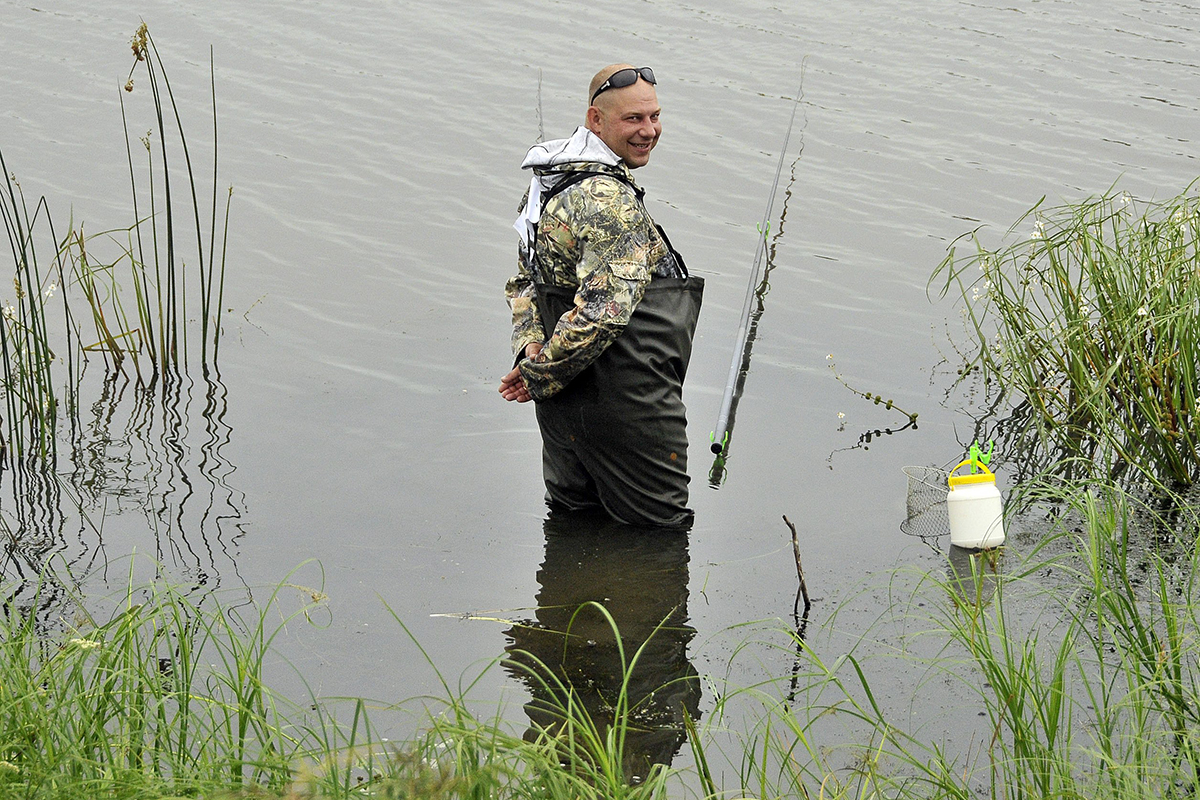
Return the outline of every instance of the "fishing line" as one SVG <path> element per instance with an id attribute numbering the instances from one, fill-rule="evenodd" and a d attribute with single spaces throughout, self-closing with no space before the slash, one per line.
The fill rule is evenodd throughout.
<path id="1" fill-rule="evenodd" d="M 544 129 L 543 111 L 542 106 L 542 69 L 539 67 L 537 93 L 537 108 L 538 134 L 537 143 L 543 142 L 545 138 Z"/>
<path id="2" fill-rule="evenodd" d="M 756 290 L 759 285 L 763 259 L 767 252 L 770 219 L 797 111 L 804 96 L 803 84 L 807 58 L 802 60 L 800 83 L 781 150 L 778 164 L 762 221 L 758 228 L 760 235 L 749 279 L 738 331 L 716 427 L 710 435 L 711 451 L 718 456 L 724 455 L 728 446 L 732 424 L 731 410 L 734 404 L 739 375 L 748 345 L 751 313 Z"/>

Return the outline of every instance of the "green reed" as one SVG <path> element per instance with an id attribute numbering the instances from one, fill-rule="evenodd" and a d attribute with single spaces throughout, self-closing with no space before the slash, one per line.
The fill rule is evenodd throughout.
<path id="1" fill-rule="evenodd" d="M 54 463 L 60 410 L 74 424 L 83 363 L 98 355 L 107 374 L 120 374 L 147 388 L 167 383 L 197 363 L 206 373 L 215 367 L 220 344 L 231 189 L 226 193 L 222 219 L 217 170 L 217 125 L 215 71 L 210 58 L 212 141 L 210 192 L 203 194 L 179 107 L 161 57 L 144 23 L 132 39 L 134 65 L 124 89 L 131 93 L 145 78 L 153 126 L 140 142 L 145 155 L 142 165 L 135 162 L 124 93 L 120 93 L 133 220 L 129 226 L 85 235 L 84 224 L 71 221 L 63 235 L 55 230 L 46 197 L 30 207 L 0 152 L 0 167 L 4 174 L 0 207 L 13 259 L 15 300 L 4 308 L 0 337 L 5 405 L 3 440 L 9 456 Z M 189 350 L 188 321 L 198 316 L 199 330 Z M 47 310 L 61 310 L 62 322 L 49 323 Z M 65 408 L 57 393 L 65 385 Z"/>
<path id="2" fill-rule="evenodd" d="M 1064 577 L 1060 585 L 1037 596 L 1048 608 L 1038 625 L 1014 628 L 1007 617 L 1004 582 L 1000 581 L 993 609 L 970 608 L 959 602 L 947 626 L 988 681 L 982 695 L 996 734 L 989 757 L 990 785 L 993 797 L 1166 797 L 1185 787 L 1195 787 L 1198 776 L 1197 724 L 1200 720 L 1200 601 L 1193 578 L 1198 556 L 1178 547 L 1173 555 L 1148 537 L 1147 525 L 1135 523 L 1134 501 L 1112 489 L 1082 489 L 1068 498 L 1074 519 L 1085 523 L 1058 534 L 1070 543 L 1069 557 L 1054 560 Z M 1145 509 L 1137 516 L 1154 522 L 1155 513 Z M 1038 570 L 1046 562 L 1034 562 L 1025 569 Z"/>
<path id="3" fill-rule="evenodd" d="M 792 632 L 790 641 L 768 638 L 767 646 L 795 658 L 790 687 L 783 676 L 742 688 L 718 684 L 715 706 L 693 744 L 704 787 L 725 763 L 738 776 L 736 783 L 703 790 L 762 797 L 947 798 L 1192 798 L 1200 784 L 1200 603 L 1194 517 L 1183 536 L 1165 534 L 1175 523 L 1116 489 L 1094 484 L 1047 488 L 1055 529 L 1037 542 L 1012 541 L 1006 555 L 978 554 L 968 559 L 968 572 L 945 575 L 899 568 L 865 590 L 891 604 L 875 624 L 850 628 L 842 615 L 859 607 L 857 595 L 843 595 L 833 609 L 815 607 L 826 620 L 823 639 Z M 946 709 L 946 686 L 956 686 L 958 729 L 948 742 L 938 721 L 913 723 L 911 713 L 922 708 Z M 896 675 L 909 687 L 896 697 Z M 889 697 L 876 685 L 886 674 Z M 765 643 L 746 641 L 747 654 Z"/>
<path id="4" fill-rule="evenodd" d="M 412 780 L 412 753 L 425 753 L 426 779 L 431 774 L 429 764 L 452 793 L 432 796 L 516 798 L 533 797 L 593 800 L 647 800 L 665 797 L 675 772 L 661 764 L 646 764 L 628 748 L 629 734 L 646 731 L 647 722 L 639 716 L 643 706 L 654 699 L 635 697 L 630 684 L 650 642 L 661 630 L 661 623 L 633 653 L 627 653 L 615 620 L 604 606 L 590 601 L 577 609 L 563 639 L 571 638 L 576 619 L 583 613 L 598 615 L 610 632 L 619 657 L 621 673 L 607 709 L 601 712 L 582 697 L 595 687 L 574 686 L 566 675 L 525 651 L 512 651 L 505 661 L 510 668 L 527 678 L 537 699 L 539 722 L 533 723 L 524 737 L 514 734 L 502 719 L 478 720 L 471 711 L 466 697 L 472 684 L 456 693 L 398 617 L 397 621 L 421 651 L 443 687 L 444 695 L 433 704 L 426 732 L 387 767 L 374 787 L 384 796 L 428 796 L 385 793 L 400 782 Z"/>
<path id="5" fill-rule="evenodd" d="M 218 138 L 215 72 L 211 48 L 209 65 L 212 128 L 211 187 L 205 203 L 201 203 L 201 190 L 181 114 L 163 60 L 144 22 L 131 40 L 134 63 L 125 91 L 134 92 L 135 76 L 141 68 L 150 89 L 155 128 L 139 141 L 146 153 L 145 171 L 149 215 L 141 217 L 141 195 L 124 101 L 122 107 L 135 223 L 131 228 L 133 235 L 123 254 L 133 270 L 139 337 L 158 372 L 177 371 L 188 359 L 188 303 L 199 304 L 199 363 L 207 369 L 219 352 L 231 189 L 226 193 L 223 222 L 219 225 Z M 195 251 L 195 284 L 189 294 L 184 248 L 188 244 L 182 227 L 192 227 L 190 245 Z M 183 190 L 172 184 L 175 159 L 182 156 L 183 170 L 176 183 L 183 182 Z"/>
<path id="6" fill-rule="evenodd" d="M 930 281 L 940 281 L 942 296 L 957 287 L 975 344 L 964 373 L 978 366 L 985 379 L 1029 409 L 1029 432 L 1061 457 L 1087 459 L 1105 476 L 1138 475 L 1164 486 L 1193 483 L 1200 473 L 1200 198 L 1194 184 L 1174 199 L 1146 203 L 1115 193 L 1053 208 L 1034 207 L 1013 226 L 1004 245 L 990 249 L 973 233 L 966 255 L 954 245 Z M 1016 237 L 1015 231 L 1032 219 L 1033 229 L 1025 238 Z"/>
<path id="7" fill-rule="evenodd" d="M 0 356 L 3 360 L 3 389 L 5 400 L 4 429 L 4 449 L 14 458 L 30 454 L 52 460 L 56 452 L 54 437 L 59 407 L 52 370 L 55 359 L 45 305 L 65 281 L 60 253 L 55 246 L 56 238 L 45 199 L 39 200 L 31 213 L 24 194 L 0 152 L 0 167 L 4 182 L 0 200 L 0 215 L 3 219 L 14 265 L 13 287 L 15 300 L 3 308 L 0 323 Z M 39 260 L 39 247 L 51 250 L 51 263 L 47 268 Z M 73 365 L 70 349 L 70 321 L 68 316 L 68 372 Z"/>

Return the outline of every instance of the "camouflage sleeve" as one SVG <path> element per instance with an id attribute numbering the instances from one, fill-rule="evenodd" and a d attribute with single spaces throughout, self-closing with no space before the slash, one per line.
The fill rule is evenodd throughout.
<path id="1" fill-rule="evenodd" d="M 534 359 L 525 359 L 518 365 L 533 400 L 543 400 L 555 394 L 598 357 L 625 328 L 650 279 L 649 256 L 651 243 L 646 215 L 631 191 L 617 180 L 598 178 L 580 182 L 578 191 L 563 192 L 573 238 L 581 244 L 581 256 L 575 268 L 578 285 L 574 308 L 560 318 L 544 348 Z"/>
<path id="2" fill-rule="evenodd" d="M 519 242 L 518 273 L 507 282 L 505 289 L 505 295 L 512 313 L 512 323 L 513 327 L 511 341 L 512 351 L 519 361 L 523 356 L 526 346 L 531 343 L 542 343 L 544 336 L 540 313 L 536 300 L 533 283 L 533 276 L 529 268 L 525 245 Z"/>

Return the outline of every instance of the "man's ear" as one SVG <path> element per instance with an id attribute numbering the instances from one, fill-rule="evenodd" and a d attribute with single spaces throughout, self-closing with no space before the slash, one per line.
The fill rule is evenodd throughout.
<path id="1" fill-rule="evenodd" d="M 586 127 L 591 131 L 598 134 L 600 130 L 602 116 L 600 110 L 594 105 L 587 108 L 586 119 Z"/>

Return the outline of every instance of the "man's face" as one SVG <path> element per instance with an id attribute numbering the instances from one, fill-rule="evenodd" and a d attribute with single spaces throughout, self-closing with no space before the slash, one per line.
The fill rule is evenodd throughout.
<path id="1" fill-rule="evenodd" d="M 630 86 L 604 91 L 596 100 L 596 104 L 588 108 L 587 117 L 588 128 L 602 139 L 608 147 L 632 169 L 646 165 L 661 133 L 660 112 L 654 85 L 640 79 Z"/>

